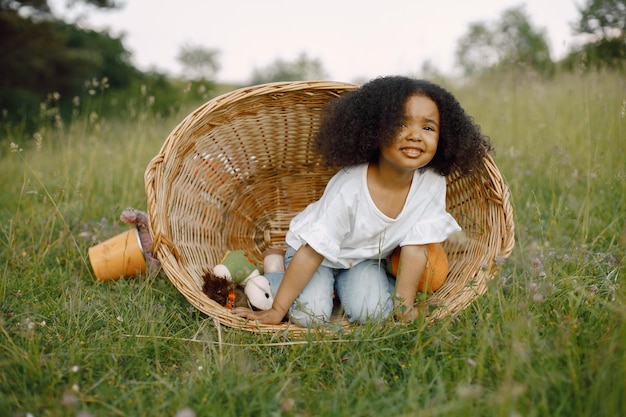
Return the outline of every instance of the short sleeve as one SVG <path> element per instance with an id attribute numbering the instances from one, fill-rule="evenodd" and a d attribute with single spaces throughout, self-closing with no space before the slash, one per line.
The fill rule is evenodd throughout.
<path id="1" fill-rule="evenodd" d="M 446 240 L 450 235 L 461 230 L 461 228 L 453 217 L 448 212 L 444 212 L 436 216 L 426 219 L 415 224 L 407 233 L 401 242 L 399 246 L 412 245 L 417 245 L 442 242 Z"/>
<path id="2" fill-rule="evenodd" d="M 331 179 L 321 199 L 310 205 L 292 220 L 287 237 L 287 244 L 296 248 L 306 243 L 326 259 L 332 262 L 337 262 L 343 241 L 351 232 L 353 225 L 353 206 L 355 202 L 354 195 L 345 194 L 345 184 L 338 184 Z"/>
<path id="3" fill-rule="evenodd" d="M 461 230 L 461 228 L 456 221 L 453 216 L 446 211 L 446 185 L 445 178 L 430 172 L 430 179 L 428 182 L 428 193 L 431 197 L 427 200 L 423 202 L 423 206 L 420 207 L 421 214 L 410 227 L 407 232 L 401 240 L 400 246 L 415 244 L 425 244 L 442 242 L 447 239 L 450 235 Z"/>

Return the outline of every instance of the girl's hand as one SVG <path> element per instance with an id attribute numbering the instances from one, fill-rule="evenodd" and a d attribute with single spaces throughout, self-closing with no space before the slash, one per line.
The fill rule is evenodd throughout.
<path id="1" fill-rule="evenodd" d="M 232 313 L 240 317 L 257 321 L 263 324 L 279 324 L 285 316 L 290 306 L 310 280 L 312 276 L 323 260 L 323 256 L 319 254 L 308 245 L 304 244 L 296 252 L 286 271 L 282 281 L 278 289 L 271 309 L 262 311 L 253 311 L 244 307 L 233 308 Z"/>
<path id="2" fill-rule="evenodd" d="M 255 320 L 263 324 L 279 324 L 282 320 L 285 314 L 278 311 L 273 308 L 268 310 L 258 311 L 254 311 L 249 309 L 245 307 L 239 307 L 232 309 L 233 314 L 237 315 L 237 316 L 251 320 Z"/>
<path id="3" fill-rule="evenodd" d="M 415 308 L 414 304 L 419 282 L 425 270 L 427 261 L 427 245 L 408 245 L 401 248 L 398 272 L 396 279 L 396 284 L 394 304 L 396 311 L 395 316 L 398 320 L 407 321 L 413 321 L 419 314 L 419 310 Z"/>
<path id="4" fill-rule="evenodd" d="M 394 316 L 397 320 L 405 322 L 410 322 L 416 319 L 420 313 L 420 309 L 417 306 L 409 307 L 402 305 L 397 311 Z"/>
<path id="5" fill-rule="evenodd" d="M 394 318 L 399 321 L 409 322 L 414 320 L 421 316 L 427 317 L 433 309 L 438 307 L 441 301 L 437 299 L 430 299 L 426 302 L 422 302 L 416 305 L 411 308 L 403 304 L 396 304 L 396 310 L 394 313 Z"/>

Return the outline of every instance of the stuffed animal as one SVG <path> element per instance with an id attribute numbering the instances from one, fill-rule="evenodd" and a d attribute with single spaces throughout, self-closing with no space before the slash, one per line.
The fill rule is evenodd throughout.
<path id="1" fill-rule="evenodd" d="M 234 283 L 221 276 L 217 276 L 210 270 L 205 273 L 203 277 L 203 283 L 202 292 L 219 304 L 229 309 L 236 307 L 249 307 L 247 297 L 245 294 L 242 286 Z"/>
<path id="2" fill-rule="evenodd" d="M 219 265 L 213 267 L 213 274 L 218 277 L 222 277 L 235 284 L 242 286 L 245 294 L 249 301 L 251 306 L 257 309 L 262 310 L 270 309 L 273 303 L 273 296 L 270 287 L 270 283 L 262 274 L 262 268 L 259 261 L 243 250 L 228 251 Z"/>
<path id="3" fill-rule="evenodd" d="M 152 243 L 153 245 L 152 237 L 149 230 L 149 218 L 147 213 L 133 208 L 127 208 L 120 214 L 120 220 L 125 223 L 130 225 L 134 225 L 137 229 L 144 254 L 146 263 L 152 272 L 155 272 L 159 270 L 161 266 L 160 262 L 152 254 Z"/>
<path id="4" fill-rule="evenodd" d="M 221 263 L 215 266 L 213 270 L 206 273 L 203 278 L 203 292 L 220 304 L 230 308 L 242 306 L 247 307 L 251 306 L 260 310 L 266 310 L 272 307 L 273 297 L 269 282 L 262 274 L 262 269 L 258 261 L 242 250 L 227 252 Z M 149 218 L 147 213 L 131 208 L 127 208 L 120 214 L 120 220 L 125 223 L 136 226 L 147 264 L 152 270 L 158 270 L 161 266 L 159 261 L 152 254 L 152 239 L 149 229 Z M 264 253 L 265 261 L 269 263 L 271 270 L 276 271 L 283 269 L 284 253 L 279 250 L 269 250 Z"/>
<path id="5" fill-rule="evenodd" d="M 449 271 L 449 267 L 447 257 L 442 245 L 438 243 L 428 244 L 428 252 L 427 265 L 418 285 L 418 291 L 423 292 L 432 292 L 437 290 L 441 287 L 447 276 Z M 387 263 L 387 271 L 395 277 L 401 267 L 400 262 L 400 247 L 395 249 Z"/>

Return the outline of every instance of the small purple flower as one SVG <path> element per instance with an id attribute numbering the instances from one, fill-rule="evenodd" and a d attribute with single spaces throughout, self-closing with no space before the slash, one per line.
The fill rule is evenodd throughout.
<path id="1" fill-rule="evenodd" d="M 506 261 L 506 257 L 503 255 L 499 255 L 495 257 L 494 261 L 495 265 L 500 266 L 504 265 Z"/>

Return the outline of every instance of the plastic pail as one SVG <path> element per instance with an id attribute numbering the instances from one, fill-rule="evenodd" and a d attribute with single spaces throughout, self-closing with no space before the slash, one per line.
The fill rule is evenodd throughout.
<path id="1" fill-rule="evenodd" d="M 114 280 L 124 277 L 131 277 L 140 274 L 146 270 L 146 264 L 143 249 L 140 242 L 138 230 L 134 228 L 109 239 L 95 246 L 89 248 L 88 253 L 93 270 L 98 280 L 103 281 Z"/>

